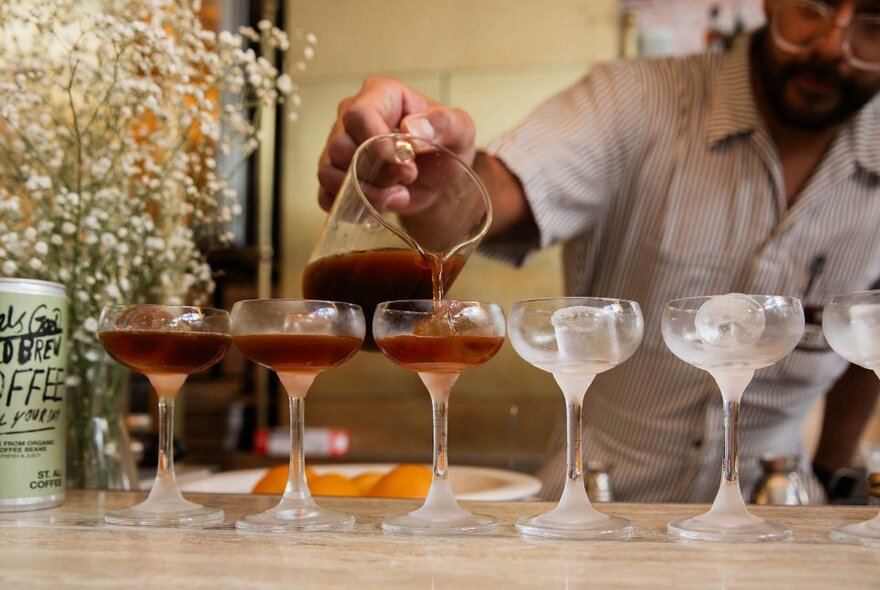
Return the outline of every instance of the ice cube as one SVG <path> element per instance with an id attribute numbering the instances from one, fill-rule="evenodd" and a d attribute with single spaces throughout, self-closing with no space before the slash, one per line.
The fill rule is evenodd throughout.
<path id="1" fill-rule="evenodd" d="M 722 349 L 732 349 L 741 348 L 752 344 L 759 340 L 765 329 L 765 317 L 761 304 L 751 297 L 737 293 L 711 297 L 697 311 L 695 325 L 700 338 L 708 345 Z"/>
<path id="2" fill-rule="evenodd" d="M 453 334 L 463 334 L 472 333 L 489 324 L 487 313 L 482 307 L 455 300 L 441 300 L 436 306 L 434 312 L 415 327 L 412 333 L 422 336 L 443 336 Z"/>
<path id="3" fill-rule="evenodd" d="M 439 310 L 424 319 L 413 328 L 413 334 L 418 336 L 437 337 L 450 335 L 454 333 L 453 327 L 443 311 Z"/>
<path id="4" fill-rule="evenodd" d="M 855 324 L 875 327 L 880 325 L 880 304 L 874 303 L 865 303 L 861 304 L 856 304 L 851 306 L 849 314 L 853 323 Z"/>
<path id="5" fill-rule="evenodd" d="M 613 311 L 605 307 L 577 306 L 569 306 L 555 311 L 551 317 L 551 323 L 554 328 L 558 348 L 561 355 L 568 358 L 584 360 L 605 357 L 611 348 L 616 348 L 616 342 L 613 328 L 614 316 Z"/>
<path id="6" fill-rule="evenodd" d="M 880 360 L 880 304 L 872 303 L 855 304 L 850 308 L 849 315 L 853 328 L 852 332 L 855 352 L 859 358 L 874 364 Z"/>

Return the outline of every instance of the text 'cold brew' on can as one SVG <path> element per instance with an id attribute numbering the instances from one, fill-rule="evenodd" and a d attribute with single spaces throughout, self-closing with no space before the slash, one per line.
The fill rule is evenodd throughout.
<path id="1" fill-rule="evenodd" d="M 0 512 L 46 508 L 60 504 L 65 493 L 65 449 L 66 427 L 65 392 L 67 332 L 67 301 L 63 285 L 37 280 L 0 278 Z"/>

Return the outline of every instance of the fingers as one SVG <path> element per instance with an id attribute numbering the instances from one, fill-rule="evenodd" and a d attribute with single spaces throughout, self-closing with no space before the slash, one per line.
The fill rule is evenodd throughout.
<path id="1" fill-rule="evenodd" d="M 318 170 L 319 192 L 318 198 L 319 204 L 324 211 L 329 211 L 345 176 L 345 170 L 334 165 L 330 161 L 326 148 L 320 159 Z"/>
<path id="2" fill-rule="evenodd" d="M 470 165 L 475 155 L 474 141 L 475 131 L 472 119 L 463 111 L 442 106 L 431 99 L 411 89 L 397 80 L 374 77 L 366 80 L 357 95 L 339 103 L 337 117 L 319 161 L 318 178 L 320 184 L 319 203 L 326 211 L 330 208 L 358 145 L 371 137 L 401 129 L 414 135 L 443 145 L 461 157 Z M 407 195 L 391 198 L 392 202 L 410 199 Z"/>
<path id="3" fill-rule="evenodd" d="M 470 116 L 463 110 L 436 105 L 405 117 L 401 123 L 401 128 L 408 133 L 444 146 L 463 158 L 468 165 L 472 164 L 475 151 L 474 141 L 475 135 L 475 126 Z"/>
<path id="4" fill-rule="evenodd" d="M 401 212 L 406 209 L 410 202 L 410 193 L 406 186 L 402 185 L 395 185 L 388 187 L 381 187 L 369 185 L 360 185 L 366 199 L 380 212 L 389 211 Z"/>
<path id="5" fill-rule="evenodd" d="M 428 99 L 416 93 L 397 81 L 384 78 L 368 78 L 357 95 L 339 102 L 337 117 L 319 161 L 318 178 L 320 186 L 319 191 L 319 203 L 323 209 L 329 210 L 358 145 L 372 136 L 387 133 L 398 127 L 403 114 L 404 93 L 412 94 L 407 103 L 414 105 L 428 104 Z"/>
<path id="6" fill-rule="evenodd" d="M 351 100 L 341 104 L 337 119 L 342 121 L 342 129 L 358 145 L 373 136 L 388 133 L 400 127 L 401 120 L 407 115 L 428 108 L 436 103 L 427 97 L 413 90 L 399 81 L 388 78 L 373 77 L 366 80 L 358 94 Z"/>

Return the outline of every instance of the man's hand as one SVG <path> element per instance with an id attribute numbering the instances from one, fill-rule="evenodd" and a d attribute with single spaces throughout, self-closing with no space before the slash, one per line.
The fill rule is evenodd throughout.
<path id="1" fill-rule="evenodd" d="M 368 78 L 356 96 L 344 100 L 339 104 L 337 117 L 319 161 L 318 178 L 320 186 L 319 203 L 323 209 L 329 210 L 341 185 L 357 146 L 373 136 L 400 130 L 444 146 L 460 157 L 469 165 L 473 164 L 475 153 L 474 141 L 475 131 L 473 120 L 463 110 L 446 107 L 396 80 L 385 78 Z M 412 205 L 409 192 L 392 188 L 375 196 L 377 206 L 402 212 Z"/>

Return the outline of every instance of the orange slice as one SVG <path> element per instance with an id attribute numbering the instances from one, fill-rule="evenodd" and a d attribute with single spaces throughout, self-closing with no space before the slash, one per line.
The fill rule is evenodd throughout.
<path id="1" fill-rule="evenodd" d="M 270 494 L 277 495 L 283 493 L 288 479 L 288 470 L 289 466 L 286 463 L 269 469 L 265 475 L 259 480 L 252 490 L 253 494 Z M 316 476 L 314 472 L 310 467 L 306 467 L 305 472 L 307 482 Z"/>
<path id="2" fill-rule="evenodd" d="M 318 475 L 312 478 L 309 482 L 309 489 L 313 495 L 322 496 L 360 496 L 361 492 L 358 488 L 351 480 L 346 477 L 336 473 L 328 473 L 323 475 Z"/>
<path id="3" fill-rule="evenodd" d="M 372 497 L 417 498 L 424 498 L 427 494 L 432 478 L 432 469 L 426 465 L 403 464 L 394 468 L 382 477 L 371 489 L 368 495 Z"/>
<path id="4" fill-rule="evenodd" d="M 378 472 L 365 472 L 352 478 L 352 482 L 360 491 L 362 496 L 366 496 L 369 492 L 383 476 L 383 474 Z"/>

